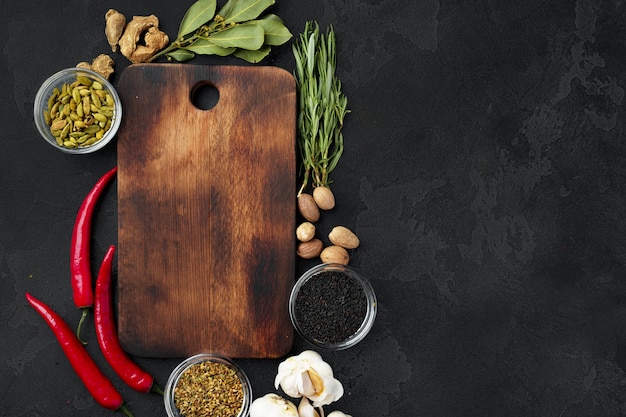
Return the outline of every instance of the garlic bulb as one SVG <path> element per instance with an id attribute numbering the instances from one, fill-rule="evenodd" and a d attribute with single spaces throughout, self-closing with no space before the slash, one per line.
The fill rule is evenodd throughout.
<path id="1" fill-rule="evenodd" d="M 281 387 L 286 394 L 294 398 L 306 397 L 313 402 L 313 407 L 318 407 L 329 404 L 337 400 L 343 396 L 344 390 L 342 384 L 338 380 L 334 378 L 332 369 L 329 364 L 325 362 L 319 354 L 315 351 L 307 350 L 295 356 L 290 357 L 279 364 L 278 371 L 275 381 L 275 388 Z"/>
<path id="2" fill-rule="evenodd" d="M 276 394 L 270 393 L 253 401 L 250 407 L 249 414 L 250 417 L 298 417 L 298 408 L 291 402 Z"/>

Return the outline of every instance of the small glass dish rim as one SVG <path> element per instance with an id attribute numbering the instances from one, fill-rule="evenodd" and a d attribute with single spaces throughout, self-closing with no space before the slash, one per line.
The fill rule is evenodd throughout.
<path id="1" fill-rule="evenodd" d="M 215 362 L 227 365 L 235 370 L 242 385 L 243 393 L 242 407 L 236 417 L 247 417 L 252 399 L 252 387 L 248 377 L 241 367 L 234 362 L 231 358 L 217 353 L 198 353 L 185 359 L 174 368 L 167 380 L 164 391 L 164 401 L 166 412 L 168 417 L 179 417 L 181 416 L 176 407 L 174 397 L 174 390 L 182 374 L 193 365 L 204 362 Z"/>
<path id="2" fill-rule="evenodd" d="M 289 300 L 289 309 L 290 319 L 294 328 L 299 335 L 309 343 L 318 347 L 330 350 L 341 350 L 349 348 L 357 344 L 365 338 L 372 328 L 376 318 L 377 312 L 377 298 L 374 290 L 370 282 L 353 268 L 347 265 L 335 263 L 322 263 L 312 267 L 301 275 L 293 286 L 291 292 Z M 300 288 L 314 276 L 319 273 L 325 271 L 336 271 L 345 273 L 351 276 L 362 288 L 366 296 L 368 306 L 364 319 L 359 328 L 356 332 L 345 340 L 332 343 L 327 343 L 314 339 L 303 331 L 296 317 L 296 299 Z"/>
<path id="3" fill-rule="evenodd" d="M 95 152 L 105 147 L 116 135 L 121 123 L 123 110 L 121 100 L 115 88 L 110 81 L 91 69 L 74 67 L 60 70 L 47 78 L 38 89 L 33 104 L 33 115 L 35 124 L 39 133 L 48 144 L 61 151 L 68 154 L 87 154 Z M 56 141 L 44 119 L 43 112 L 47 105 L 48 99 L 53 89 L 61 86 L 66 82 L 72 82 L 72 78 L 79 74 L 87 76 L 100 82 L 107 91 L 112 95 L 115 107 L 113 115 L 113 121 L 110 128 L 99 141 L 90 146 L 74 148 L 66 148 L 57 144 Z"/>

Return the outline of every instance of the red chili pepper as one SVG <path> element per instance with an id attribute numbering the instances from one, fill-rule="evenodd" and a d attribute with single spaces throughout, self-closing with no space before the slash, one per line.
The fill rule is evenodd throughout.
<path id="1" fill-rule="evenodd" d="M 27 292 L 26 297 L 30 304 L 45 321 L 53 332 L 70 363 L 94 399 L 103 407 L 113 411 L 119 411 L 125 414 L 129 417 L 132 417 L 132 413 L 126 408 L 122 396 L 112 383 L 100 370 L 97 365 L 89 355 L 87 351 L 67 323 L 54 311 L 50 307 Z"/>
<path id="2" fill-rule="evenodd" d="M 117 165 L 101 177 L 84 199 L 78 211 L 73 230 L 71 244 L 71 253 L 70 270 L 74 304 L 77 308 L 82 309 L 82 314 L 78 326 L 76 334 L 80 341 L 80 332 L 83 324 L 90 310 L 94 303 L 94 297 L 91 268 L 90 255 L 91 227 L 94 210 L 97 202 L 105 187 L 117 173 Z"/>
<path id="3" fill-rule="evenodd" d="M 111 245 L 106 253 L 101 265 L 96 282 L 94 312 L 95 329 L 99 345 L 104 356 L 118 376 L 128 385 L 137 391 L 146 393 L 152 391 L 163 394 L 162 390 L 154 384 L 154 378 L 138 366 L 123 350 L 118 339 L 113 310 L 112 290 L 111 281 L 113 257 L 115 252 L 115 246 Z"/>

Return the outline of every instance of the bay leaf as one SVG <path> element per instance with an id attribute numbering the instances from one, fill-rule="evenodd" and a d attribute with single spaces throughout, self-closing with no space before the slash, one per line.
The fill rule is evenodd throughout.
<path id="1" fill-rule="evenodd" d="M 177 39 L 178 39 L 193 32 L 212 19 L 215 14 L 216 4 L 216 0 L 197 0 L 187 11 L 181 22 Z"/>
<path id="2" fill-rule="evenodd" d="M 232 47 L 250 50 L 257 50 L 263 46 L 265 35 L 263 28 L 259 25 L 252 23 L 242 23 L 219 32 L 210 35 L 207 39 L 214 44 L 226 48 Z"/>
<path id="3" fill-rule="evenodd" d="M 271 48 L 269 45 L 263 45 L 260 49 L 256 50 L 237 49 L 233 55 L 250 63 L 258 63 L 268 55 L 270 54 Z"/>
<path id="4" fill-rule="evenodd" d="M 195 42 L 186 48 L 196 54 L 205 55 L 211 55 L 226 56 L 231 54 L 237 49 L 234 47 L 227 47 L 219 46 L 212 42 L 207 39 L 200 39 Z"/>
<path id="5" fill-rule="evenodd" d="M 287 42 L 292 36 L 292 34 L 286 26 L 284 25 L 282 20 L 275 14 L 268 14 L 261 19 L 252 21 L 264 28 L 265 36 L 265 45 L 279 46 Z"/>
<path id="6" fill-rule="evenodd" d="M 192 52 L 184 49 L 177 49 L 173 51 L 166 54 L 166 56 L 167 56 L 179 62 L 184 62 L 192 59 L 196 55 Z"/>
<path id="7" fill-rule="evenodd" d="M 226 23 L 234 22 L 235 23 L 243 22 L 255 19 L 260 16 L 262 12 L 275 3 L 275 0 L 230 0 L 219 10 L 218 14 L 224 18 Z"/>

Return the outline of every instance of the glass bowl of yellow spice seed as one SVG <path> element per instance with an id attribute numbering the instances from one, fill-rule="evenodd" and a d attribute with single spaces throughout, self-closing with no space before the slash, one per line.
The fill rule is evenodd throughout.
<path id="1" fill-rule="evenodd" d="M 181 362 L 171 373 L 164 390 L 164 399 L 167 417 L 242 417 L 247 416 L 252 399 L 252 391 L 250 382 L 243 370 L 231 359 L 217 354 L 207 353 L 202 353 L 190 357 Z"/>
<path id="2" fill-rule="evenodd" d="M 104 77 L 92 70 L 80 68 L 69 68 L 60 71 L 49 77 L 40 87 L 35 97 L 34 104 L 34 120 L 39 133 L 49 144 L 66 153 L 75 154 L 85 154 L 97 151 L 107 145 L 116 134 L 121 122 L 122 114 L 122 108 L 121 101 L 113 85 Z"/>

